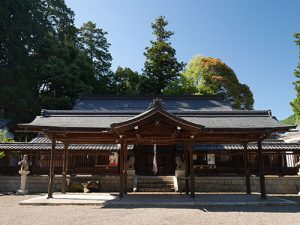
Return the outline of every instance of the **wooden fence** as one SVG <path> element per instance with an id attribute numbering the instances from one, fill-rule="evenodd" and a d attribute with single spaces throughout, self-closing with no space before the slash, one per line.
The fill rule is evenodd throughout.
<path id="1" fill-rule="evenodd" d="M 215 174 L 230 175 L 239 174 L 241 175 L 245 173 L 245 158 L 246 156 L 248 161 L 249 170 L 251 174 L 258 174 L 257 153 L 256 151 L 252 151 L 248 152 L 247 157 L 243 151 L 229 151 L 217 152 L 210 151 L 206 152 L 197 152 L 194 156 L 195 174 L 200 175 Z M 263 151 L 264 168 L 265 174 L 270 175 L 297 175 L 298 169 L 295 165 L 299 160 L 300 152 L 286 151 Z"/>
<path id="2" fill-rule="evenodd" d="M 68 153 L 67 174 L 118 174 L 118 168 L 117 164 L 111 164 L 110 158 L 115 153 L 107 151 L 83 151 L 77 150 L 73 151 L 69 150 Z M 22 158 L 24 154 L 28 154 L 28 160 L 33 163 L 30 167 L 31 174 L 49 174 L 50 156 L 50 151 L 36 151 L 38 150 L 30 151 L 5 151 L 5 157 L 0 160 L 0 173 L 5 174 L 14 174 L 18 173 L 19 168 L 18 163 Z M 56 150 L 54 157 L 54 161 L 55 173 L 59 174 L 62 172 L 63 158 L 63 152 Z"/>
<path id="3" fill-rule="evenodd" d="M 243 151 L 195 151 L 193 156 L 195 173 L 197 176 L 218 175 L 243 175 L 245 172 L 245 156 Z M 67 174 L 118 174 L 119 170 L 118 163 L 111 163 L 112 156 L 116 157 L 116 152 L 106 151 L 69 150 L 68 155 Z M 5 157 L 0 160 L 0 174 L 17 174 L 20 167 L 18 164 L 24 154 L 28 154 L 28 160 L 32 162 L 30 168 L 31 174 L 49 174 L 50 150 L 31 150 L 13 151 L 9 151 L 5 151 Z M 263 154 L 265 175 L 296 175 L 299 170 L 294 166 L 299 160 L 300 152 L 286 151 L 264 151 Z M 258 168 L 255 151 L 249 151 L 247 156 L 250 174 L 258 174 Z M 55 167 L 55 172 L 59 175 L 62 171 L 63 154 L 62 150 L 56 150 L 54 163 Z"/>

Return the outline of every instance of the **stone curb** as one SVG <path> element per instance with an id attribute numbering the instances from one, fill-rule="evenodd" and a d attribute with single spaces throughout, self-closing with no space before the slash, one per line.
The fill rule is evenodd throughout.
<path id="1" fill-rule="evenodd" d="M 123 201 L 115 202 L 107 202 L 103 201 L 95 202 L 47 202 L 47 200 L 38 202 L 31 202 L 27 200 L 19 202 L 19 205 L 26 205 L 47 206 L 51 206 L 72 205 L 91 206 L 124 207 L 135 207 L 133 206 L 140 207 L 195 207 L 218 206 L 279 206 L 298 205 L 299 203 L 283 199 L 282 201 L 264 202 L 193 202 L 137 202 L 121 202 Z"/>

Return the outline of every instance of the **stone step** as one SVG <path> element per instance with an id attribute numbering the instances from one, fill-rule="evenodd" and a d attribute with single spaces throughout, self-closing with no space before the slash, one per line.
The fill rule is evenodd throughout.
<path id="1" fill-rule="evenodd" d="M 138 188 L 138 192 L 173 192 L 175 191 L 173 187 L 173 189 L 171 188 Z"/>
<path id="2" fill-rule="evenodd" d="M 169 179 L 173 179 L 173 176 L 137 176 L 138 179 L 145 180 L 149 180 L 147 179 L 154 180 L 158 180 Z"/>
<path id="3" fill-rule="evenodd" d="M 153 184 L 151 183 L 156 184 L 173 184 L 173 180 L 138 180 L 138 184 Z"/>
<path id="4" fill-rule="evenodd" d="M 137 176 L 136 179 L 136 187 L 135 191 L 142 192 L 171 192 L 175 191 L 174 181 L 174 177 L 172 176 Z"/>
<path id="5" fill-rule="evenodd" d="M 138 184 L 138 188 L 174 188 L 174 184 L 173 183 L 171 184 Z"/>

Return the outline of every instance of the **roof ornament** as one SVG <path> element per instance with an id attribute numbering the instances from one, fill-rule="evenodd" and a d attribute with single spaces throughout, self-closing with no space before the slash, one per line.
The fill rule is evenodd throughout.
<path id="1" fill-rule="evenodd" d="M 148 110 L 154 108 L 159 108 L 157 107 L 162 108 L 163 108 L 162 99 L 158 98 L 153 99 L 153 102 L 149 105 Z"/>

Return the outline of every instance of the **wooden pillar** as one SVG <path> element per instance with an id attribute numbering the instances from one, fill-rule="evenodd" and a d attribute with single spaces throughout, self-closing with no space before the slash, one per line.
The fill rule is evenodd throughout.
<path id="1" fill-rule="evenodd" d="M 187 144 L 186 142 L 184 145 L 184 151 L 185 167 L 185 190 L 186 194 L 189 194 L 189 179 L 188 181 L 189 173 L 189 154 Z"/>
<path id="2" fill-rule="evenodd" d="M 246 190 L 246 194 L 251 194 L 251 189 L 250 176 L 249 165 L 248 158 L 248 154 L 247 143 L 245 143 L 243 144 L 244 150 L 244 160 L 245 172 L 245 176 Z"/>
<path id="3" fill-rule="evenodd" d="M 257 153 L 258 163 L 259 167 L 259 171 L 260 185 L 261 197 L 262 199 L 266 199 L 265 181 L 264 170 L 264 164 L 263 160 L 262 147 L 261 141 L 260 139 L 257 143 L 257 148 L 258 146 Z"/>
<path id="4" fill-rule="evenodd" d="M 124 175 L 124 194 L 127 194 L 127 152 L 128 154 L 127 149 L 127 144 L 128 143 L 124 142 L 124 167 L 123 171 Z"/>
<path id="5" fill-rule="evenodd" d="M 67 161 L 68 153 L 67 155 L 68 149 L 68 143 L 64 143 L 63 161 L 62 175 L 61 184 L 61 193 L 64 194 L 66 193 L 66 182 L 67 166 Z"/>
<path id="6" fill-rule="evenodd" d="M 125 144 L 123 140 L 121 141 L 121 145 L 119 157 L 119 169 L 120 183 L 119 196 L 121 199 L 124 195 L 124 175 L 123 177 L 124 173 L 123 174 L 124 170 L 124 154 Z"/>
<path id="7" fill-rule="evenodd" d="M 193 143 L 194 142 L 190 141 L 188 143 L 189 160 L 190 170 L 189 168 L 190 172 L 190 194 L 193 199 L 195 196 L 195 181 L 194 172 L 193 155 Z"/>
<path id="8" fill-rule="evenodd" d="M 56 141 L 54 137 L 52 139 L 52 146 L 50 154 L 50 169 L 49 176 L 50 180 L 49 178 L 48 193 L 48 197 L 46 198 L 53 198 L 53 188 L 55 176 L 54 171 L 54 154 L 56 143 Z"/>

